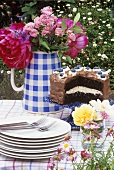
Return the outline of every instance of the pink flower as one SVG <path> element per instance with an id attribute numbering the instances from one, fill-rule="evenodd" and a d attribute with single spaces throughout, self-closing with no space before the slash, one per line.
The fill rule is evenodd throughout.
<path id="1" fill-rule="evenodd" d="M 84 161 L 85 161 L 90 158 L 92 158 L 92 156 L 88 153 L 86 153 L 88 152 L 84 150 L 82 151 L 81 152 L 81 156 Z"/>
<path id="2" fill-rule="evenodd" d="M 44 8 L 40 10 L 40 12 L 47 15 L 51 15 L 53 12 L 51 7 L 47 6 L 48 7 L 44 7 Z"/>
<path id="3" fill-rule="evenodd" d="M 34 20 L 34 24 L 35 28 L 39 29 L 42 24 L 42 23 L 39 16 L 37 16 Z"/>
<path id="4" fill-rule="evenodd" d="M 22 22 L 18 23 L 14 23 L 10 25 L 10 29 L 13 30 L 23 30 L 23 27 L 26 25 Z"/>
<path id="5" fill-rule="evenodd" d="M 55 35 L 60 36 L 64 35 L 63 34 L 62 28 L 56 28 L 55 31 Z"/>
<path id="6" fill-rule="evenodd" d="M 37 37 L 38 33 L 39 34 L 37 30 L 35 29 L 31 29 L 29 33 L 31 35 L 29 36 L 36 37 Z"/>
<path id="7" fill-rule="evenodd" d="M 24 26 L 23 31 L 32 31 L 30 30 L 34 28 L 34 23 L 33 22 L 29 22 L 31 23 L 28 23 Z"/>
<path id="8" fill-rule="evenodd" d="M 100 112 L 103 119 L 109 120 L 109 115 L 104 111 L 102 111 Z"/>
<path id="9" fill-rule="evenodd" d="M 86 47 L 88 43 L 88 39 L 86 35 L 79 35 L 76 37 L 76 41 L 72 41 L 69 45 L 69 51 L 64 53 L 66 55 L 70 56 L 71 58 L 75 58 L 81 50 L 85 48 Z"/>
<path id="10" fill-rule="evenodd" d="M 70 33 L 68 36 L 68 42 L 71 43 L 71 42 L 76 40 L 76 35 L 74 33 Z"/>
<path id="11" fill-rule="evenodd" d="M 33 56 L 31 50 L 31 45 L 30 41 L 26 38 L 25 39 L 25 34 L 24 34 L 20 32 L 18 33 L 20 34 L 17 34 L 14 32 L 13 31 L 9 32 L 8 33 L 7 29 L 4 29 L 0 31 L 0 49 L 1 53 L 0 57 L 6 65 L 10 68 L 25 68 L 30 62 Z"/>

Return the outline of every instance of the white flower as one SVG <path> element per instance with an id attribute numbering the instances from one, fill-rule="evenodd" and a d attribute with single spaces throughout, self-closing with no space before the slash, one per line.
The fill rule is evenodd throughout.
<path id="1" fill-rule="evenodd" d="M 7 71 L 7 74 L 11 74 L 11 71 Z"/>
<path id="2" fill-rule="evenodd" d="M 66 4 L 66 6 L 70 6 L 70 4 Z"/>
<path id="3" fill-rule="evenodd" d="M 92 8 L 95 8 L 95 6 L 92 6 Z"/>
<path id="4" fill-rule="evenodd" d="M 114 41 L 114 37 L 113 39 L 110 40 L 113 41 Z"/>
<path id="5" fill-rule="evenodd" d="M 102 21 L 102 23 L 106 23 L 106 21 Z"/>
<path id="6" fill-rule="evenodd" d="M 83 19 L 86 19 L 86 17 L 83 17 Z"/>
<path id="7" fill-rule="evenodd" d="M 76 12 L 77 10 L 77 8 L 73 8 L 73 12 Z"/>
<path id="8" fill-rule="evenodd" d="M 104 9 L 100 8 L 98 9 L 96 10 L 98 11 L 102 11 Z"/>
<path id="9" fill-rule="evenodd" d="M 104 100 L 101 102 L 98 98 L 96 102 L 96 100 L 92 100 L 89 102 L 91 106 L 92 105 L 95 109 L 97 111 L 106 111 L 104 112 L 109 113 L 112 108 L 111 107 L 109 100 Z"/>
<path id="10" fill-rule="evenodd" d="M 98 52 L 98 56 L 101 56 L 100 52 L 99 54 Z"/>
<path id="11" fill-rule="evenodd" d="M 88 11 L 88 15 L 91 15 L 93 13 L 89 12 Z"/>
<path id="12" fill-rule="evenodd" d="M 98 45 L 95 43 L 93 43 L 93 47 L 96 47 Z"/>
<path id="13" fill-rule="evenodd" d="M 108 57 L 104 54 L 101 55 L 104 60 L 104 58 L 108 59 Z"/>
<path id="14" fill-rule="evenodd" d="M 65 11 L 60 11 L 59 13 L 63 14 L 64 12 Z"/>
<path id="15" fill-rule="evenodd" d="M 105 42 L 104 40 L 104 44 L 107 44 L 106 40 Z"/>
<path id="16" fill-rule="evenodd" d="M 66 141 L 64 142 L 60 145 L 60 149 L 61 147 L 65 152 L 69 152 L 69 151 L 71 147 L 71 146 L 69 142 Z"/>
<path id="17" fill-rule="evenodd" d="M 110 24 L 105 25 L 108 27 L 110 27 Z"/>
<path id="18" fill-rule="evenodd" d="M 70 17 L 72 17 L 72 14 L 67 15 Z"/>
<path id="19" fill-rule="evenodd" d="M 87 19 L 89 20 L 89 21 L 93 19 L 91 17 Z"/>

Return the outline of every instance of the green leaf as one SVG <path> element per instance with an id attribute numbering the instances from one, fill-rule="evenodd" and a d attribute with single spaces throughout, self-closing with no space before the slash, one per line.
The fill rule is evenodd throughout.
<path id="1" fill-rule="evenodd" d="M 67 27 L 66 24 L 65 20 L 63 18 L 62 20 L 62 27 L 63 33 L 65 31 Z"/>
<path id="2" fill-rule="evenodd" d="M 32 6 L 36 4 L 38 2 L 30 2 L 30 4 L 28 5 Z"/>
<path id="3" fill-rule="evenodd" d="M 50 50 L 50 48 L 48 44 L 48 42 L 44 41 L 42 40 L 44 39 L 39 38 L 39 44 L 41 45 L 48 50 Z"/>
<path id="4" fill-rule="evenodd" d="M 73 31 L 75 34 L 78 33 L 82 33 L 82 29 L 78 26 L 76 24 L 73 29 Z"/>
<path id="5" fill-rule="evenodd" d="M 22 8 L 22 12 L 26 12 L 30 10 L 30 7 L 26 6 Z"/>
<path id="6" fill-rule="evenodd" d="M 65 56 L 67 61 L 68 61 L 68 63 L 72 64 L 72 60 L 71 57 L 67 56 Z"/>
<path id="7" fill-rule="evenodd" d="M 74 19 L 74 25 L 79 21 L 80 17 L 80 13 L 77 13 L 77 14 Z"/>

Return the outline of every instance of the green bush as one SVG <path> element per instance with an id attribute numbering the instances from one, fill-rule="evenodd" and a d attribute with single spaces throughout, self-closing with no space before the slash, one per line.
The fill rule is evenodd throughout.
<path id="1" fill-rule="evenodd" d="M 69 10 L 71 18 L 75 18 L 74 17 L 78 11 L 81 15 L 80 21 L 86 30 L 89 41 L 88 47 L 85 48 L 77 57 L 77 58 L 72 61 L 72 66 L 74 66 L 79 63 L 83 65 L 87 66 L 87 65 L 91 67 L 98 66 L 107 70 L 107 69 L 111 69 L 110 77 L 111 79 L 111 89 L 114 89 L 114 25 L 113 6 L 112 1 L 107 0 L 103 1 L 94 1 L 84 0 L 77 3 L 76 7 L 72 6 L 69 4 L 66 5 L 69 6 Z"/>

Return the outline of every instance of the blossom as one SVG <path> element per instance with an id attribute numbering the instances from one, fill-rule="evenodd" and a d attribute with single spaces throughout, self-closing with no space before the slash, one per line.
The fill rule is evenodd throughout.
<path id="1" fill-rule="evenodd" d="M 91 121 L 87 121 L 85 125 L 84 124 L 84 129 L 89 129 L 90 130 L 95 129 L 99 129 L 100 128 L 98 124 L 95 122 Z"/>
<path id="2" fill-rule="evenodd" d="M 11 24 L 9 28 L 12 30 L 21 30 L 22 31 L 24 26 L 26 25 L 22 22 L 18 23 L 19 24 L 15 23 Z"/>
<path id="3" fill-rule="evenodd" d="M 71 149 L 71 146 L 69 142 L 68 141 L 64 141 L 60 146 L 60 148 L 64 148 L 63 149 L 66 153 L 70 151 L 69 150 Z"/>
<path id="4" fill-rule="evenodd" d="M 86 161 L 88 159 L 94 157 L 92 156 L 88 153 L 86 153 L 88 152 L 84 150 L 82 151 L 81 152 L 81 156 L 84 161 Z"/>
<path id="5" fill-rule="evenodd" d="M 65 54 L 71 57 L 71 58 L 75 58 L 81 50 L 81 49 L 85 48 L 88 43 L 88 40 L 86 36 L 85 35 L 81 36 L 80 35 L 76 37 L 76 41 L 71 41 L 73 42 L 69 43 L 69 51 L 64 53 Z"/>
<path id="6" fill-rule="evenodd" d="M 81 107 L 77 108 L 79 107 L 75 107 L 75 111 L 72 112 L 73 119 L 75 124 L 79 126 L 84 126 L 84 125 L 88 120 L 92 120 L 97 119 L 97 115 L 95 111 L 92 106 L 86 104 L 82 104 Z"/>
<path id="7" fill-rule="evenodd" d="M 110 104 L 109 100 L 105 100 L 101 101 L 98 99 L 96 100 L 92 100 L 89 102 L 91 106 L 93 106 L 96 110 L 97 111 L 106 111 L 104 112 L 109 113 L 111 111 L 111 107 L 112 107 Z"/>
<path id="8" fill-rule="evenodd" d="M 31 60 L 33 56 L 31 50 L 31 45 L 30 41 L 26 38 L 24 33 L 22 32 L 21 31 L 20 24 L 16 24 L 11 27 L 13 29 L 15 29 L 20 28 L 19 30 L 20 30 L 19 32 L 11 30 L 7 30 L 7 28 L 3 30 L 0 31 L 0 47 L 1 55 L 0 57 L 6 65 L 10 68 L 24 68 L 28 65 Z"/>
<path id="9" fill-rule="evenodd" d="M 59 18 L 54 15 L 51 7 L 47 6 L 40 10 L 41 14 L 40 16 L 36 16 L 33 21 L 30 22 L 25 24 L 23 22 L 11 24 L 9 28 L 5 28 L 0 30 L 0 47 L 1 55 L 0 57 L 6 65 L 10 68 L 25 68 L 30 62 L 33 56 L 32 52 L 35 51 L 42 51 L 47 52 L 58 51 L 58 54 L 63 57 L 66 55 L 72 58 L 75 58 L 81 50 L 85 48 L 88 44 L 88 39 L 86 35 L 85 29 L 83 27 L 79 21 L 78 23 L 79 17 L 76 18 L 78 18 L 76 24 L 75 21 L 77 19 L 73 20 L 68 18 Z"/>
<path id="10" fill-rule="evenodd" d="M 51 46 L 53 51 L 54 50 L 54 46 L 59 49 L 59 44 L 62 52 L 62 47 L 63 49 L 65 45 L 68 49 L 68 52 L 64 52 L 63 50 L 63 55 L 67 55 L 71 57 L 71 58 L 75 58 L 81 50 L 85 48 L 88 44 L 88 39 L 86 35 L 85 34 L 85 30 L 82 26 L 80 22 L 77 22 L 74 26 L 74 22 L 72 19 L 66 18 L 58 18 L 54 15 L 52 15 L 53 13 L 53 11 L 51 7 L 44 7 L 41 11 L 42 14 L 34 19 L 34 22 L 29 25 L 29 23 L 26 24 L 24 28 L 24 31 L 26 31 L 26 33 L 31 35 L 32 39 L 31 40 L 34 47 L 35 45 L 38 49 L 43 47 L 46 50 L 51 51 Z M 80 28 L 81 32 L 79 33 L 77 33 L 73 32 L 73 28 L 74 30 L 76 25 L 77 26 Z M 34 37 L 37 37 L 37 40 L 38 42 L 34 44 Z M 38 33 L 34 30 L 36 29 L 38 32 Z M 32 27 L 30 29 L 30 26 L 34 26 Z M 39 47 L 39 48 L 37 47 L 38 45 Z M 63 23 L 64 20 L 64 25 Z M 52 46 L 53 43 L 53 48 Z M 36 42 L 36 39 L 35 40 Z M 41 42 L 43 43 L 40 43 Z"/>

